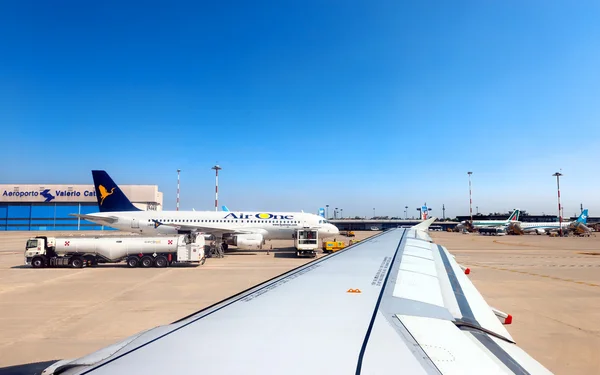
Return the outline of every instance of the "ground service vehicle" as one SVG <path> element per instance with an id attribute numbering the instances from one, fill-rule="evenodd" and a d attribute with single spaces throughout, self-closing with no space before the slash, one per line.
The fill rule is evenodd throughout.
<path id="1" fill-rule="evenodd" d="M 62 237 L 55 237 L 39 236 L 30 238 L 27 242 L 25 253 L 25 264 L 30 265 L 34 268 L 57 267 L 65 267 L 80 268 L 85 265 L 92 266 L 102 263 L 115 263 L 125 260 L 129 267 L 166 267 L 175 262 L 184 263 L 198 262 L 203 264 L 205 259 L 204 251 L 205 241 L 203 236 L 186 235 L 180 235 L 144 237 L 140 236 L 114 236 L 76 237 L 72 236 Z"/>
<path id="2" fill-rule="evenodd" d="M 318 248 L 318 229 L 300 229 L 296 231 L 294 238 L 294 245 L 296 249 L 296 254 L 299 258 L 301 256 L 316 257 L 316 251 Z"/>
<path id="3" fill-rule="evenodd" d="M 330 253 L 338 251 L 346 247 L 346 246 L 345 242 L 341 241 L 323 241 L 322 246 L 323 251 L 326 253 Z"/>
<path id="4" fill-rule="evenodd" d="M 495 235 L 499 236 L 506 235 L 507 232 L 505 228 L 501 227 L 487 227 L 483 228 L 479 228 L 478 232 L 482 235 Z"/>

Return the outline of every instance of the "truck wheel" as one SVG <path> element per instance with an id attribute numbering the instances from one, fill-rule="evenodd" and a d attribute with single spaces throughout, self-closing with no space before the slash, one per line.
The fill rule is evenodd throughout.
<path id="1" fill-rule="evenodd" d="M 139 262 L 138 257 L 132 256 L 127 259 L 127 265 L 131 268 L 135 268 L 137 267 Z"/>
<path id="2" fill-rule="evenodd" d="M 143 256 L 141 260 L 141 266 L 144 268 L 148 268 L 152 266 L 153 264 L 153 258 L 149 256 Z"/>
<path id="3" fill-rule="evenodd" d="M 41 256 L 37 256 L 32 259 L 31 264 L 33 268 L 42 268 L 46 267 L 46 260 L 45 258 Z"/>
<path id="4" fill-rule="evenodd" d="M 167 267 L 168 263 L 168 261 L 166 257 L 162 256 L 157 256 L 154 261 L 154 265 L 159 268 Z"/>
<path id="5" fill-rule="evenodd" d="M 78 257 L 73 257 L 70 262 L 72 267 L 75 268 L 82 268 L 84 264 L 84 262 L 82 258 Z"/>

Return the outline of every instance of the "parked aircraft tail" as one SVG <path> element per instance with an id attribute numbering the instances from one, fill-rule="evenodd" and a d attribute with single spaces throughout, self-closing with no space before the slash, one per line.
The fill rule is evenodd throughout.
<path id="1" fill-rule="evenodd" d="M 579 217 L 577 218 L 576 222 L 583 223 L 583 224 L 587 224 L 588 213 L 588 209 L 584 209 L 586 210 L 583 210 Z"/>
<path id="2" fill-rule="evenodd" d="M 511 222 L 515 222 L 519 220 L 520 211 L 519 209 L 515 209 L 511 215 L 509 216 L 508 221 Z"/>
<path id="3" fill-rule="evenodd" d="M 222 211 L 227 212 L 229 212 L 229 208 L 228 210 L 227 206 L 223 205 L 222 207 Z"/>
<path id="4" fill-rule="evenodd" d="M 134 206 L 108 174 L 102 170 L 93 170 L 92 173 L 98 204 L 100 212 L 127 211 L 141 211 Z"/>

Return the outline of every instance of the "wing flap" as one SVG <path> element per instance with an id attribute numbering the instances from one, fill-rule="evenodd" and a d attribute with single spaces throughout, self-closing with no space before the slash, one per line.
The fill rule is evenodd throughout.
<path id="1" fill-rule="evenodd" d="M 409 344 L 398 333 L 392 322 L 388 321 L 381 313 L 377 315 L 369 340 L 371 345 L 367 346 L 366 351 L 361 364 L 363 374 L 385 374 L 390 373 L 390 362 L 392 367 L 401 368 L 401 373 L 415 375 L 425 375 L 437 372 L 433 363 L 425 358 L 424 354 L 418 346 Z"/>
<path id="2" fill-rule="evenodd" d="M 513 374 L 508 369 L 499 365 L 487 352 L 483 351 L 458 328 L 450 321 L 424 317 L 401 315 L 397 315 L 397 317 L 411 334 L 422 349 L 442 374 L 478 375 L 483 374 Z"/>
<path id="3" fill-rule="evenodd" d="M 398 278 L 393 293 L 393 297 L 403 298 L 415 301 L 431 304 L 442 307 L 444 306 L 444 302 L 439 285 L 439 281 L 436 277 L 432 277 L 428 275 L 407 271 L 399 271 Z"/>

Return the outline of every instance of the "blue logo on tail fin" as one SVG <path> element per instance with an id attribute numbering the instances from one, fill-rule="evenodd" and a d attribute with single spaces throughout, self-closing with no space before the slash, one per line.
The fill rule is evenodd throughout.
<path id="1" fill-rule="evenodd" d="M 229 212 L 229 208 L 228 210 L 227 206 L 223 205 L 222 207 L 222 211 L 227 212 Z"/>
<path id="2" fill-rule="evenodd" d="M 104 170 L 93 170 L 92 174 L 96 192 L 96 195 L 100 212 L 131 211 L 141 211 L 134 206 L 112 179 Z"/>
<path id="3" fill-rule="evenodd" d="M 577 220 L 577 222 L 579 222 L 585 224 L 587 223 L 588 211 L 588 209 L 585 209 L 580 215 Z"/>

